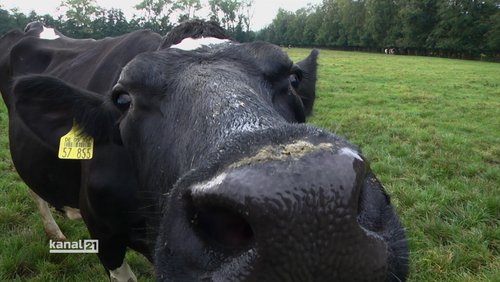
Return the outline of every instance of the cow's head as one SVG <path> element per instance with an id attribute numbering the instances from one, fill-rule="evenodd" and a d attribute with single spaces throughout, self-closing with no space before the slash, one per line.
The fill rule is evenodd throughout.
<path id="1" fill-rule="evenodd" d="M 240 44 L 203 38 L 199 42 L 189 39 L 169 48 L 139 55 L 124 68 L 118 81 L 109 93 L 92 93 L 50 77 L 32 76 L 21 78 L 14 88 L 17 110 L 28 126 L 50 146 L 55 147 L 59 136 L 66 132 L 74 119 L 90 134 L 104 141 L 103 136 L 116 136 L 128 150 L 137 168 L 141 191 L 157 193 L 160 214 L 155 251 L 157 277 L 161 280 L 184 281 L 336 281 L 397 281 L 407 276 L 407 249 L 404 231 L 382 186 L 371 171 L 368 163 L 354 146 L 334 135 L 313 127 L 299 124 L 312 109 L 316 72 L 317 51 L 295 65 L 279 47 L 265 43 Z M 44 111 L 37 119 L 26 119 L 33 110 Z M 50 123 L 51 132 L 42 132 L 41 122 L 45 131 Z"/>

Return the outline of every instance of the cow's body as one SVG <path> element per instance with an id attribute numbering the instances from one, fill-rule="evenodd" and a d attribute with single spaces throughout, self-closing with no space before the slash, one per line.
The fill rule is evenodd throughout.
<path id="1" fill-rule="evenodd" d="M 313 108 L 317 51 L 305 60 L 293 65 L 278 48 L 266 43 L 239 44 L 222 41 L 216 46 L 187 47 L 177 38 L 162 39 L 159 35 L 146 31 L 138 31 L 121 37 L 98 40 L 75 40 L 56 33 L 55 40 L 40 39 L 38 25 L 34 25 L 25 32 L 11 32 L 0 40 L 0 50 L 7 50 L 0 59 L 0 89 L 9 111 L 9 126 L 12 157 L 19 174 L 35 193 L 58 209 L 79 208 L 93 239 L 99 239 L 99 258 L 115 280 L 135 278 L 123 260 L 126 247 L 131 247 L 155 262 L 159 280 L 181 281 L 214 280 L 329 281 L 333 278 L 344 280 L 378 280 L 404 279 L 407 271 L 405 235 L 383 189 L 353 146 L 338 137 L 311 127 L 298 125 Z M 58 139 L 71 129 L 75 120 L 87 134 L 95 138 L 94 158 L 88 161 L 62 160 L 57 158 Z M 189 31 L 188 36 L 205 37 L 211 34 Z M 359 246 L 346 244 L 346 237 L 353 237 Z M 178 28 L 170 37 L 183 37 Z M 270 232 L 278 225 L 283 234 Z M 225 38 L 218 29 L 213 36 Z M 13 80 L 19 77 L 19 82 L 13 86 Z M 237 185 L 241 190 L 230 191 Z M 325 168 L 333 172 L 322 173 Z M 195 230 L 192 235 L 186 228 Z"/>
<path id="2" fill-rule="evenodd" d="M 136 196 L 137 183 L 128 155 L 122 146 L 111 143 L 101 142 L 95 149 L 96 156 L 91 161 L 59 160 L 54 148 L 39 138 L 20 120 L 10 96 L 9 86 L 0 89 L 9 111 L 9 134 L 11 153 L 14 164 L 21 177 L 34 192 L 57 209 L 66 211 L 67 207 L 80 209 L 91 235 L 101 242 L 101 253 L 107 268 L 114 269 L 121 265 L 126 246 L 130 246 L 147 255 L 151 253 L 144 243 L 144 221 L 135 210 L 140 203 Z M 62 38 L 58 40 L 46 40 L 38 38 L 39 28 L 25 34 L 15 31 L 6 37 L 15 37 L 9 51 L 4 53 L 2 72 L 8 69 L 9 75 L 1 79 L 3 83 L 11 83 L 12 78 L 20 75 L 42 73 L 60 78 L 75 85 L 100 93 L 106 93 L 115 83 L 123 66 L 140 53 L 157 49 L 162 39 L 160 35 L 147 31 L 139 31 L 116 38 L 107 38 L 103 40 L 77 40 L 69 38 Z M 56 226 L 46 226 L 47 232 L 52 239 L 65 239 Z M 71 128 L 71 124 L 50 137 L 63 136 Z M 53 128 L 44 128 L 42 134 L 53 134 Z M 28 118 L 38 119 L 38 115 L 34 114 Z M 58 141 L 52 138 L 48 143 Z"/>

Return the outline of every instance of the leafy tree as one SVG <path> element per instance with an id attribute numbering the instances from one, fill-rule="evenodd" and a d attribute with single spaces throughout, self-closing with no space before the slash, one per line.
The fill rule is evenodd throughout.
<path id="1" fill-rule="evenodd" d="M 242 0 L 240 5 L 239 18 L 245 29 L 245 32 L 248 33 L 250 32 L 250 27 L 253 16 L 254 10 L 253 11 L 254 0 Z"/>
<path id="2" fill-rule="evenodd" d="M 486 33 L 487 39 L 487 48 L 490 50 L 495 50 L 500 51 L 500 8 L 496 13 L 491 16 L 490 17 L 488 26 L 490 26 L 490 30 Z"/>
<path id="3" fill-rule="evenodd" d="M 6 29 L 5 31 L 15 28 L 21 29 L 21 30 L 25 28 L 25 27 L 30 21 L 28 17 L 17 9 L 11 9 L 7 16 L 8 16 L 8 18 L 5 23 L 10 25 L 11 27 Z"/>
<path id="4" fill-rule="evenodd" d="M 0 35 L 4 34 L 5 33 L 11 29 L 16 27 L 12 24 L 12 19 L 8 11 L 1 8 L 0 9 Z"/>
<path id="5" fill-rule="evenodd" d="M 241 4 L 238 0 L 209 0 L 210 12 L 210 19 L 217 22 L 223 26 L 227 31 L 233 32 L 237 24 L 238 15 L 237 12 Z"/>
<path id="6" fill-rule="evenodd" d="M 271 24 L 272 30 L 270 33 L 270 40 L 275 43 L 281 45 L 288 45 L 290 42 L 290 38 L 288 38 L 288 29 L 291 24 L 293 17 L 292 13 L 280 8 L 278 11 L 277 15 Z"/>
<path id="7" fill-rule="evenodd" d="M 118 9 L 112 9 L 108 10 L 102 10 L 97 18 L 93 21 L 91 26 L 93 31 L 92 36 L 94 38 L 101 38 L 109 36 L 116 36 L 124 34 L 132 31 L 126 19 L 122 10 Z"/>
<path id="8" fill-rule="evenodd" d="M 130 32 L 134 30 L 129 24 L 122 10 L 120 9 L 111 9 L 106 11 L 107 23 L 107 28 L 105 32 L 106 36 L 112 36 L 121 35 Z"/>
<path id="9" fill-rule="evenodd" d="M 436 47 L 455 51 L 466 52 L 470 55 L 486 48 L 486 35 L 491 28 L 490 23 L 491 16 L 498 12 L 500 7 L 496 1 L 457 0 L 440 0 L 438 7 L 438 14 L 439 20 L 431 35 L 432 39 L 436 41 Z"/>
<path id="10" fill-rule="evenodd" d="M 357 1 L 349 0 L 338 0 L 341 17 L 341 24 L 342 28 L 340 31 L 340 36 L 337 42 L 338 45 L 345 46 L 364 46 L 363 42 L 367 40 L 363 40 L 366 14 L 365 2 L 362 0 Z"/>
<path id="11" fill-rule="evenodd" d="M 338 44 L 342 28 L 343 29 L 341 21 L 341 12 L 337 1 L 333 0 L 325 0 L 321 8 L 318 8 L 317 12 L 322 19 L 322 22 L 317 32 L 316 38 L 314 43 L 318 45 L 331 47 L 332 46 L 338 46 Z"/>
<path id="12" fill-rule="evenodd" d="M 324 15 L 323 14 L 319 6 L 313 6 L 309 8 L 309 14 L 306 19 L 305 21 L 303 33 L 303 41 L 304 41 L 306 45 L 317 45 L 318 32 L 319 34 L 318 29 L 322 24 L 322 19 Z"/>
<path id="13" fill-rule="evenodd" d="M 65 23 L 65 28 L 71 31 L 74 37 L 91 37 L 93 31 L 91 26 L 93 20 L 97 18 L 99 13 L 101 12 L 102 8 L 97 5 L 96 0 L 63 0 L 60 5 L 59 9 L 66 9 L 65 15 L 67 19 Z"/>
<path id="14" fill-rule="evenodd" d="M 375 46 L 381 47 L 393 45 L 396 40 L 399 27 L 397 20 L 399 5 L 399 1 L 393 0 L 366 0 L 365 4 L 366 10 L 366 17 L 364 35 L 364 45 Z"/>
<path id="15" fill-rule="evenodd" d="M 237 41 L 264 40 L 283 45 L 314 45 L 337 48 L 373 50 L 383 46 L 399 47 L 400 52 L 411 54 L 426 54 L 431 51 L 435 54 L 460 57 L 500 58 L 500 0 L 324 0 L 321 4 L 300 9 L 294 12 L 280 9 L 270 25 L 256 33 L 250 31 L 253 0 L 209 0 L 211 17 L 228 30 Z M 135 7 L 145 14 L 141 17 L 135 16 L 128 21 L 120 9 L 105 10 L 96 5 L 96 0 L 64 0 L 60 7 L 67 10 L 64 17 L 54 18 L 49 15 L 38 15 L 34 12 L 24 14 L 15 9 L 10 10 L 0 9 L 0 34 L 14 28 L 22 29 L 31 21 L 43 21 L 47 25 L 55 27 L 68 36 L 78 38 L 86 37 L 99 38 L 118 35 L 142 28 L 148 28 L 163 34 L 171 29 L 171 15 L 176 12 L 180 13 L 179 20 L 184 20 L 196 17 L 196 13 L 200 8 L 200 0 L 143 0 Z"/>
<path id="16" fill-rule="evenodd" d="M 145 11 L 146 15 L 145 19 L 150 22 L 155 21 L 159 18 L 164 17 L 168 17 L 172 13 L 172 9 L 173 1 L 169 0 L 144 0 L 138 4 L 134 6 L 137 10 Z"/>
<path id="17" fill-rule="evenodd" d="M 407 0 L 402 3 L 399 13 L 401 31 L 402 35 L 397 44 L 399 46 L 407 48 L 428 48 L 432 49 L 435 47 L 435 43 L 430 36 L 431 33 L 434 29 L 438 21 L 437 12 L 438 8 L 437 4 L 438 0 Z"/>
<path id="18" fill-rule="evenodd" d="M 179 20 L 178 21 L 180 22 L 191 19 L 196 18 L 196 12 L 200 10 L 202 8 L 200 0 L 179 0 L 174 3 L 174 4 L 173 8 L 178 11 L 180 12 Z"/>
<path id="19" fill-rule="evenodd" d="M 145 12 L 145 17 L 139 20 L 144 28 L 148 28 L 152 30 L 161 34 L 164 34 L 170 30 L 172 26 L 170 19 L 170 17 L 174 10 L 174 0 L 144 0 L 135 6 L 136 10 L 141 10 Z"/>
<path id="20" fill-rule="evenodd" d="M 307 9 L 306 8 L 302 8 L 298 10 L 297 10 L 294 14 L 290 21 L 290 25 L 287 32 L 287 35 L 289 39 L 289 43 L 293 45 L 306 45 L 306 43 L 303 38 L 305 23 L 309 14 Z"/>

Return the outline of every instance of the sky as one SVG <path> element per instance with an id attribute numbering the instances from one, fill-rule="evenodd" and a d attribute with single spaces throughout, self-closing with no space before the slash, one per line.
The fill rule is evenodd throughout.
<path id="1" fill-rule="evenodd" d="M 251 30 L 258 30 L 270 24 L 276 15 L 279 8 L 282 8 L 289 11 L 295 11 L 301 8 L 305 7 L 309 4 L 318 4 L 322 2 L 322 0 L 254 0 L 254 8 L 251 26 Z M 62 1 L 60 0 L 0 0 L 0 4 L 4 9 L 19 8 L 20 12 L 29 13 L 32 9 L 38 14 L 49 14 L 56 17 L 62 13 L 56 9 Z M 102 7 L 107 9 L 114 8 L 119 8 L 124 12 L 127 17 L 131 18 L 134 13 L 138 13 L 133 7 L 142 0 L 96 0 L 97 4 Z M 203 4 L 207 0 L 201 0 Z M 202 16 L 201 12 L 198 16 Z"/>

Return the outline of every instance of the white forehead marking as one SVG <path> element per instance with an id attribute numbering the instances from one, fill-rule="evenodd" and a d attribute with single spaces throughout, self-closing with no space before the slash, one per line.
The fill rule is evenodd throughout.
<path id="1" fill-rule="evenodd" d="M 342 155 L 347 155 L 357 159 L 361 161 L 363 161 L 363 160 L 358 154 L 358 153 L 351 149 L 347 147 L 346 147 L 339 149 L 339 153 Z"/>
<path id="2" fill-rule="evenodd" d="M 186 38 L 184 39 L 179 43 L 170 47 L 171 48 L 182 49 L 180 50 L 190 51 L 198 49 L 204 46 L 216 45 L 218 44 L 227 43 L 231 41 L 227 39 L 220 39 L 212 37 L 202 37 L 200 38 L 195 38 L 197 39 L 190 38 Z"/>
<path id="3" fill-rule="evenodd" d="M 222 173 L 217 176 L 205 182 L 201 183 L 199 183 L 193 186 L 193 191 L 194 193 L 198 192 L 202 192 L 213 188 L 221 184 L 225 179 L 227 175 L 226 173 Z"/>
<path id="4" fill-rule="evenodd" d="M 43 31 L 41 32 L 39 36 L 41 39 L 52 40 L 59 38 L 60 36 L 56 34 L 53 28 L 51 28 L 43 27 Z"/>

